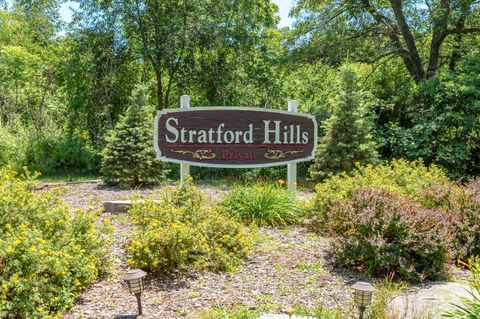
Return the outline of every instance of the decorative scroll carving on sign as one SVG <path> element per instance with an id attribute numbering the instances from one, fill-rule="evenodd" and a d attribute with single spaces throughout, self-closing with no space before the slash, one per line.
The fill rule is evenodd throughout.
<path id="1" fill-rule="evenodd" d="M 193 159 L 194 158 L 201 160 L 206 160 L 213 159 L 217 156 L 216 155 L 211 149 L 207 150 L 199 150 L 192 152 L 194 151 L 178 150 L 170 150 L 173 152 L 183 154 L 191 154 Z"/>
<path id="2" fill-rule="evenodd" d="M 289 151 L 275 150 L 271 150 L 269 149 L 264 155 L 265 158 L 267 159 L 276 160 L 286 158 L 287 155 L 301 153 L 303 152 L 303 150 L 295 151 Z"/>

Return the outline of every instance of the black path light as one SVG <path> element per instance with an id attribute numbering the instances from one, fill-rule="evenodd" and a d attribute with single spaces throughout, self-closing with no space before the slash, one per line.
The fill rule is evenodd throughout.
<path id="1" fill-rule="evenodd" d="M 365 282 L 356 282 L 352 287 L 354 290 L 354 299 L 355 303 L 359 309 L 359 319 L 363 319 L 364 313 L 366 309 L 366 307 L 370 305 L 372 300 L 373 293 L 375 292 L 375 288 L 369 283 Z"/>
<path id="2" fill-rule="evenodd" d="M 143 315 L 142 309 L 141 298 L 141 293 L 143 292 L 144 288 L 144 278 L 147 274 L 147 273 L 139 269 L 131 269 L 133 270 L 129 270 L 127 274 L 125 275 L 123 279 L 127 284 L 131 293 L 136 296 L 138 307 L 138 313 L 139 315 Z"/>

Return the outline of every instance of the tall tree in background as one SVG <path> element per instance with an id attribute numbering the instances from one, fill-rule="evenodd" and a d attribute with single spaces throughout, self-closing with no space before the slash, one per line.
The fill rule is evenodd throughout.
<path id="1" fill-rule="evenodd" d="M 364 164 L 375 163 L 378 158 L 376 147 L 372 134 L 372 129 L 373 123 L 370 115 L 368 115 L 371 110 L 371 98 L 358 87 L 357 78 L 354 68 L 347 66 L 342 67 L 339 75 L 340 79 L 338 87 L 338 93 L 333 102 L 333 115 L 326 121 L 324 126 L 325 134 L 321 139 L 319 143 L 315 162 L 310 168 L 310 172 L 311 176 L 314 181 L 320 181 L 332 173 L 350 172 L 357 164 Z"/>
<path id="2" fill-rule="evenodd" d="M 225 75 L 222 69 L 226 66 L 231 67 L 235 64 L 230 63 L 231 55 L 244 56 L 249 51 L 259 50 L 260 44 L 259 39 L 267 28 L 276 26 L 276 7 L 267 0 L 249 0 L 233 1 L 229 0 L 215 1 L 133 0 L 114 0 L 110 1 L 84 0 L 81 7 L 89 10 L 96 8 L 108 15 L 116 15 L 119 19 L 121 31 L 128 41 L 131 50 L 139 52 L 143 61 L 148 62 L 154 72 L 156 87 L 157 109 L 169 108 L 172 91 L 177 87 L 184 89 L 196 71 L 205 71 L 205 63 L 210 66 L 210 62 L 216 64 L 217 74 Z"/>
<path id="3" fill-rule="evenodd" d="M 311 0 L 299 0 L 293 12 L 299 21 L 297 25 L 297 47 L 306 47 L 310 58 L 315 50 L 317 56 L 329 56 L 334 59 L 339 56 L 350 56 L 360 61 L 373 62 L 386 57 L 393 56 L 400 58 L 411 76 L 418 82 L 432 77 L 443 64 L 453 67 L 461 55 L 466 35 L 480 34 L 480 3 L 475 0 L 433 0 L 417 1 L 389 0 L 385 2 L 374 0 L 319 1 Z"/>

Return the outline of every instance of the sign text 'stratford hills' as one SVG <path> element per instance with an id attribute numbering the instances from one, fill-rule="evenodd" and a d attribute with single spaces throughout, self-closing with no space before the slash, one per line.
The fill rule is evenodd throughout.
<path id="1" fill-rule="evenodd" d="M 176 109 L 159 111 L 155 120 L 155 146 L 158 159 L 166 161 L 211 167 L 254 167 L 283 165 L 294 162 L 307 161 L 313 159 L 317 140 L 317 127 L 314 117 L 306 114 L 264 109 L 231 107 L 213 107 L 209 108 Z"/>

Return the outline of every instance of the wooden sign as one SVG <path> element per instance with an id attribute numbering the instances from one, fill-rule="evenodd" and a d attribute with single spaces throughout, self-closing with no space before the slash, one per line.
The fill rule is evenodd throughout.
<path id="1" fill-rule="evenodd" d="M 317 143 L 317 125 L 315 119 L 312 115 L 282 111 L 241 107 L 211 107 L 207 108 L 175 109 L 158 111 L 155 121 L 155 131 L 154 136 L 157 158 L 164 161 L 210 167 L 266 167 L 311 160 L 314 156 Z"/>

